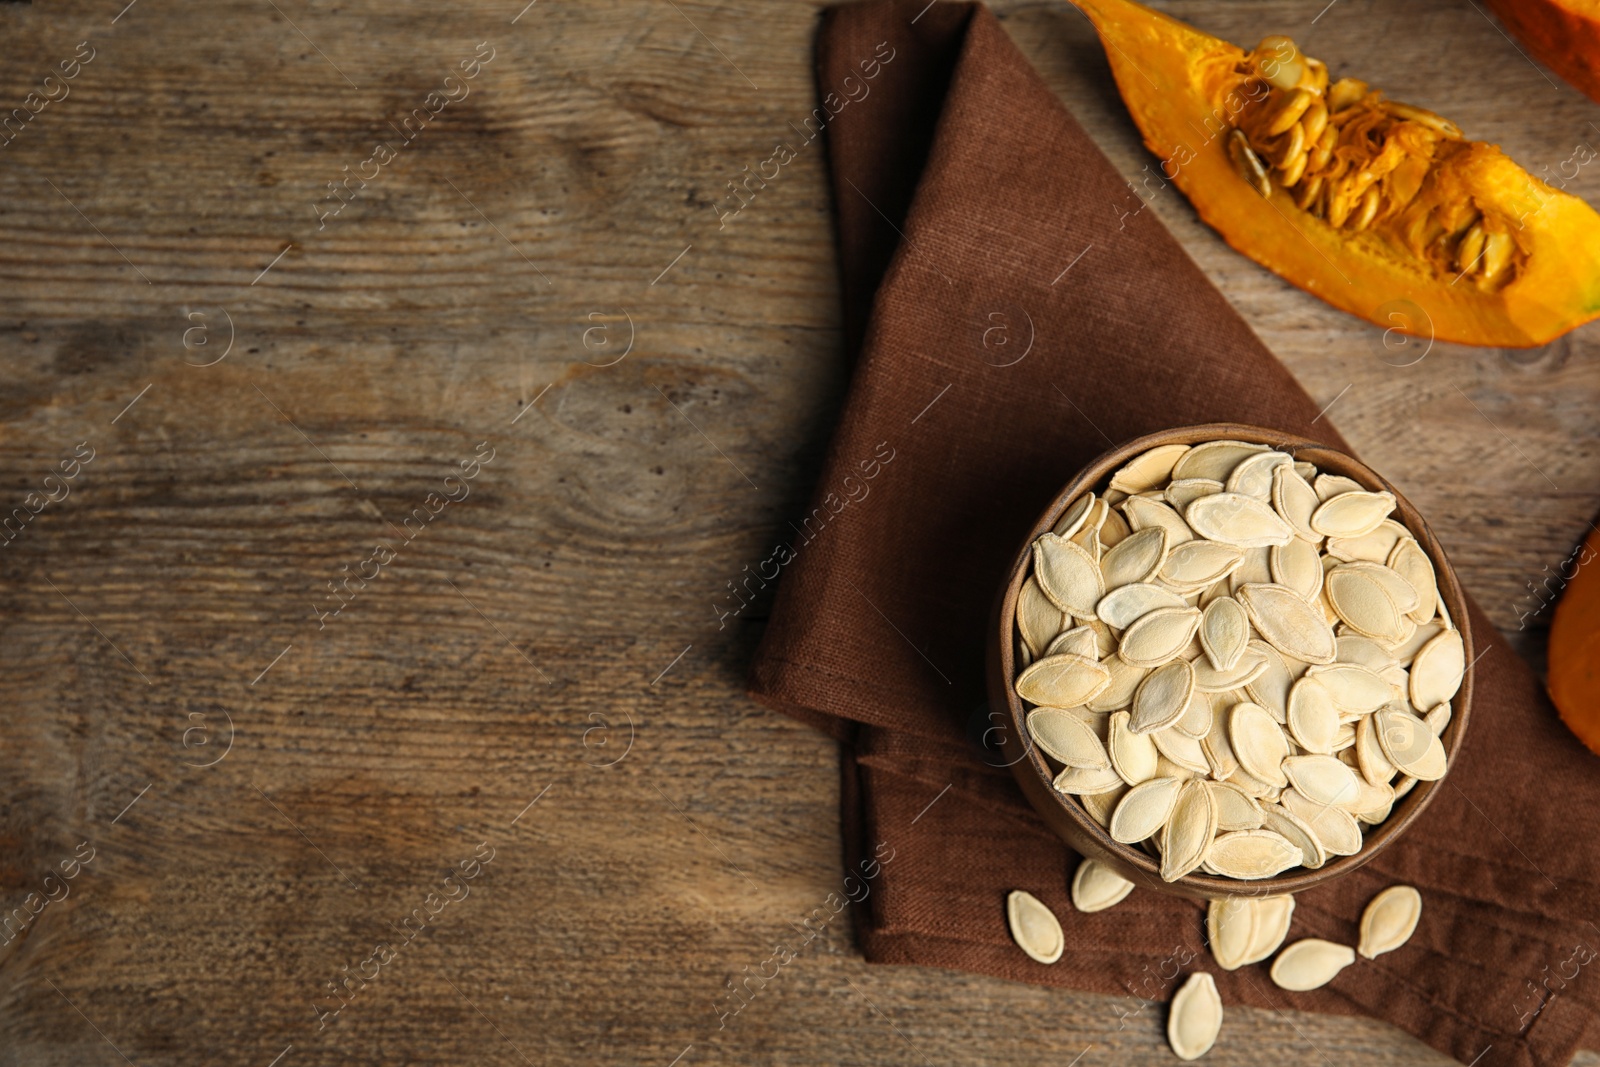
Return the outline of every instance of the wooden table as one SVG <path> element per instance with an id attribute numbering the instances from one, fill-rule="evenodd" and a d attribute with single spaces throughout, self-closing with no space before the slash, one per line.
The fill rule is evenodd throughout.
<path id="1" fill-rule="evenodd" d="M 58 63 L 80 57 L 69 95 L 44 107 L 0 151 L 1 463 L 6 507 L 59 496 L 9 535 L 0 558 L 0 668 L 9 684 L 0 761 L 0 886 L 7 915 L 35 893 L 58 896 L 0 950 L 0 1064 L 629 1063 L 1170 1063 L 1157 1010 L 1120 1023 L 1115 1001 L 944 972 L 866 967 L 841 919 L 723 1030 L 714 1011 L 723 987 L 839 885 L 834 744 L 741 695 L 763 609 L 720 629 L 711 604 L 805 504 L 845 383 L 823 155 L 806 151 L 726 230 L 711 205 L 810 108 L 814 3 L 601 0 L 412 5 L 249 0 L 185 7 L 162 0 L 0 4 L 1 104 L 17 106 Z M 1530 590 L 1564 559 L 1600 502 L 1600 334 L 1590 327 L 1538 351 L 1385 349 L 1381 331 L 1328 308 L 1233 253 L 1167 188 L 1149 204 L 1367 458 L 1427 512 L 1483 606 L 1537 663 L 1549 614 Z M 1541 174 L 1600 141 L 1600 110 L 1525 60 L 1471 0 L 1189 1 L 1167 9 L 1236 41 L 1287 31 L 1331 64 L 1451 116 Z M 1084 18 L 1054 0 L 998 5 L 1022 48 L 1130 180 L 1149 166 Z M 1210 1063 L 1437 1064 L 1443 1058 L 1379 1022 L 1236 1010 Z M 1600 167 L 1589 166 L 1568 187 L 1600 203 Z"/>

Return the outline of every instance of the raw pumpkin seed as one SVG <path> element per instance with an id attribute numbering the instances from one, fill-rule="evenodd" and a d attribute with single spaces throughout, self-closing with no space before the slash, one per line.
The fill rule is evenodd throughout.
<path id="1" fill-rule="evenodd" d="M 1181 515 L 1190 503 L 1201 496 L 1223 491 L 1223 483 L 1212 479 L 1202 478 L 1192 478 L 1179 481 L 1172 481 L 1164 490 L 1164 500 Z"/>
<path id="2" fill-rule="evenodd" d="M 1342 761 L 1330 755 L 1288 756 L 1282 763 L 1283 772 L 1296 790 L 1314 803 L 1331 805 L 1342 804 L 1354 799 L 1359 791 L 1354 772 Z"/>
<path id="3" fill-rule="evenodd" d="M 1209 785 L 1213 793 L 1213 800 L 1216 806 L 1219 832 L 1259 829 L 1262 824 L 1262 814 L 1260 808 L 1253 799 L 1235 784 L 1213 780 Z"/>
<path id="4" fill-rule="evenodd" d="M 1275 471 L 1281 468 L 1292 470 L 1293 463 L 1292 456 L 1276 451 L 1268 451 L 1247 457 L 1235 466 L 1225 485 L 1225 491 L 1253 497 L 1264 502 L 1270 502 Z"/>
<path id="5" fill-rule="evenodd" d="M 1273 480 L 1270 497 L 1272 505 L 1279 515 L 1294 531 L 1298 537 L 1315 545 L 1321 542 L 1322 536 L 1310 526 L 1311 517 L 1321 503 L 1316 493 L 1296 469 L 1292 466 L 1278 466 L 1273 469 Z"/>
<path id="6" fill-rule="evenodd" d="M 1199 740 L 1172 727 L 1150 734 L 1160 756 L 1198 776 L 1209 775 L 1210 767 Z"/>
<path id="7" fill-rule="evenodd" d="M 1272 582 L 1289 588 L 1309 602 L 1315 601 L 1323 586 L 1324 572 L 1316 544 L 1297 536 L 1286 544 L 1269 548 L 1270 578 Z"/>
<path id="8" fill-rule="evenodd" d="M 1217 672 L 1228 672 L 1236 666 L 1245 652 L 1250 636 L 1249 618 L 1240 604 L 1230 597 L 1222 596 L 1210 602 L 1203 612 L 1198 635 L 1210 665 Z"/>
<path id="9" fill-rule="evenodd" d="M 1206 1054 L 1213 1046 L 1220 1033 L 1223 1019 L 1223 1005 L 1210 973 L 1194 972 L 1175 995 L 1169 1013 L 1167 1032 L 1169 1044 L 1175 1054 L 1182 1060 L 1192 1061 Z"/>
<path id="10" fill-rule="evenodd" d="M 1292 895 L 1285 894 L 1253 899 L 1256 920 L 1250 946 L 1243 961 L 1244 965 L 1260 962 L 1273 954 L 1281 946 L 1288 932 L 1294 908 L 1294 899 Z"/>
<path id="11" fill-rule="evenodd" d="M 1093 731 L 1073 714 L 1063 709 L 1050 707 L 1038 707 L 1029 712 L 1026 723 L 1029 734 L 1040 749 L 1057 761 L 1068 766 L 1089 769 L 1101 769 L 1109 764 L 1109 758 L 1105 748 Z"/>
<path id="12" fill-rule="evenodd" d="M 1182 783 L 1171 815 L 1162 830 L 1160 840 L 1161 852 L 1160 875 L 1167 882 L 1175 881 L 1199 866 L 1216 834 L 1216 813 L 1210 790 L 1203 781 L 1190 780 Z"/>
<path id="13" fill-rule="evenodd" d="M 1301 865 L 1308 869 L 1317 869 L 1325 864 L 1327 857 L 1326 849 L 1312 828 L 1300 817 L 1279 804 L 1263 805 L 1263 828 L 1274 830 L 1302 851 Z"/>
<path id="14" fill-rule="evenodd" d="M 1159 576 L 1161 581 L 1175 588 L 1202 588 L 1210 586 L 1230 574 L 1240 566 L 1244 559 L 1244 552 L 1237 547 L 1206 540 L 1191 540 L 1173 548 L 1160 567 Z"/>
<path id="15" fill-rule="evenodd" d="M 1146 613 L 1129 626 L 1122 637 L 1118 652 L 1121 658 L 1132 665 L 1152 668 L 1158 667 L 1179 656 L 1194 636 L 1202 614 L 1196 609 L 1186 607 L 1157 609 Z"/>
<path id="16" fill-rule="evenodd" d="M 1150 527 L 1131 534 L 1105 553 L 1100 562 L 1104 588 L 1109 591 L 1128 584 L 1148 582 L 1160 570 L 1168 554 L 1167 530 L 1160 527 Z"/>
<path id="17" fill-rule="evenodd" d="M 1136 667 L 1124 661 L 1113 652 L 1099 662 L 1109 673 L 1108 685 L 1088 700 L 1084 706 L 1091 712 L 1108 712 L 1128 708 L 1139 684 L 1148 672 L 1146 668 Z"/>
<path id="18" fill-rule="evenodd" d="M 1131 786 L 1136 786 L 1155 777 L 1157 771 L 1158 751 L 1150 735 L 1135 733 L 1128 728 L 1130 714 L 1124 710 L 1111 714 L 1109 730 L 1108 756 L 1113 767 L 1124 781 Z"/>
<path id="19" fill-rule="evenodd" d="M 1169 821 L 1177 802 L 1181 781 L 1173 777 L 1158 777 L 1133 786 L 1117 806 L 1112 816 L 1108 830 L 1113 840 L 1126 844 L 1132 844 L 1146 839 L 1157 833 Z"/>
<path id="20" fill-rule="evenodd" d="M 1337 652 L 1332 630 L 1307 601 L 1287 587 L 1274 584 L 1250 584 L 1239 590 L 1238 597 L 1256 629 L 1268 643 L 1284 655 L 1305 663 L 1320 664 L 1332 663 Z"/>
<path id="21" fill-rule="evenodd" d="M 1349 947 L 1320 939 L 1311 938 L 1298 941 L 1284 949 L 1278 956 L 1270 971 L 1271 980 L 1281 988 L 1291 991 L 1306 991 L 1324 986 L 1355 960 L 1355 951 Z"/>
<path id="22" fill-rule="evenodd" d="M 1447 630 L 1437 635 L 1418 651 L 1410 669 L 1409 692 L 1412 706 L 1418 709 L 1431 709 L 1450 700 L 1456 693 L 1463 679 L 1465 666 L 1464 645 L 1459 631 Z"/>
<path id="23" fill-rule="evenodd" d="M 1051 641 L 1066 628 L 1068 622 L 1061 609 L 1042 593 L 1036 578 L 1030 576 L 1022 587 L 1018 597 L 1017 610 L 1017 624 L 1023 639 L 1035 658 L 1042 656 Z"/>
<path id="24" fill-rule="evenodd" d="M 1219 874 L 1243 880 L 1252 880 L 1271 877 L 1300 864 L 1303 858 L 1301 851 L 1278 833 L 1264 829 L 1223 833 L 1214 839 L 1207 853 L 1206 859 Z"/>
<path id="25" fill-rule="evenodd" d="M 1080 862 L 1075 872 L 1071 885 L 1071 898 L 1076 910 L 1085 913 L 1094 913 L 1108 909 L 1125 899 L 1134 888 L 1134 884 L 1101 862 L 1087 859 Z"/>
<path id="26" fill-rule="evenodd" d="M 1207 539 L 1246 548 L 1257 548 L 1283 544 L 1295 535 L 1292 529 L 1266 502 L 1250 496 L 1225 491 L 1199 498 L 1191 503 L 1185 512 L 1184 519 L 1194 532 Z"/>
<path id="27" fill-rule="evenodd" d="M 1023 890 L 1014 890 L 1007 897 L 1007 915 L 1009 928 L 1014 941 L 1030 958 L 1042 964 L 1053 964 L 1061 958 L 1065 945 L 1063 930 L 1053 912 L 1033 895 Z"/>
<path id="28" fill-rule="evenodd" d="M 1188 445 L 1172 444 L 1155 447 L 1141 454 L 1114 473 L 1110 481 L 1110 487 L 1131 495 L 1165 485 L 1170 478 L 1174 466 L 1190 449 Z"/>
<path id="29" fill-rule="evenodd" d="M 1097 605 L 1096 616 L 1108 625 L 1117 629 L 1125 630 L 1141 617 L 1158 608 L 1184 608 L 1188 606 L 1183 599 L 1169 589 L 1150 583 L 1134 583 L 1123 585 L 1108 592 Z"/>
<path id="30" fill-rule="evenodd" d="M 1224 970 L 1234 970 L 1243 965 L 1249 952 L 1259 919 L 1255 901 L 1248 897 L 1226 897 L 1209 902 L 1207 917 L 1207 937 L 1213 957 Z"/>
<path id="31" fill-rule="evenodd" d="M 1338 712 L 1332 694 L 1317 678 L 1308 676 L 1294 683 L 1288 698 L 1287 722 L 1291 735 L 1301 747 L 1312 753 L 1331 754 L 1340 725 Z"/>
<path id="32" fill-rule="evenodd" d="M 1398 949 L 1408 941 L 1419 922 L 1422 906 L 1421 896 L 1415 888 L 1399 884 L 1380 892 L 1368 905 L 1363 913 L 1360 924 L 1359 954 L 1366 959 L 1375 959 L 1378 955 Z"/>
<path id="33" fill-rule="evenodd" d="M 1270 785 L 1284 787 L 1288 782 L 1283 765 L 1289 754 L 1288 742 L 1277 722 L 1266 709 L 1255 703 L 1245 702 L 1233 706 L 1229 721 L 1229 742 L 1241 766 L 1254 777 Z"/>
<path id="34" fill-rule="evenodd" d="M 1053 532 L 1063 538 L 1069 538 L 1078 531 L 1088 516 L 1097 499 L 1094 493 L 1090 492 L 1076 499 L 1066 510 L 1055 526 Z"/>
<path id="35" fill-rule="evenodd" d="M 1024 670 L 1016 682 L 1017 693 L 1025 700 L 1037 705 L 1066 708 L 1082 705 L 1109 685 L 1111 675 L 1103 665 L 1086 657 L 1070 654 L 1064 654 L 1039 660 Z"/>
<path id="36" fill-rule="evenodd" d="M 1043 593 L 1064 612 L 1083 617 L 1093 616 L 1097 604 L 1105 592 L 1102 576 L 1096 559 L 1074 542 L 1047 532 L 1034 543 L 1034 574 Z"/>
<path id="37" fill-rule="evenodd" d="M 1392 646 L 1406 637 L 1406 621 L 1402 613 L 1382 584 L 1370 574 L 1339 565 L 1327 573 L 1324 586 L 1331 606 L 1340 619 L 1355 632 Z"/>

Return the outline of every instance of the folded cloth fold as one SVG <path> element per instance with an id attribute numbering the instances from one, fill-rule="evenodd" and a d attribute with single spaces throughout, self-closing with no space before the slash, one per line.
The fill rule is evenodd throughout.
<path id="1" fill-rule="evenodd" d="M 997 756 L 985 756 L 984 649 L 992 601 L 1008 561 L 1036 516 L 1077 469 L 1113 444 L 1173 425 L 1233 421 L 1266 425 L 1347 449 L 1326 418 L 1150 213 L 1015 48 L 989 9 L 976 5 L 880 0 L 826 11 L 817 44 L 820 103 L 806 130 L 825 128 L 837 216 L 846 344 L 860 355 L 810 512 L 801 518 L 749 684 L 753 697 L 841 740 L 841 816 L 848 868 L 868 871 L 871 888 L 857 912 L 859 941 L 869 961 L 937 966 L 1112 994 L 1105 1022 L 1159 1008 L 1189 971 L 1211 970 L 1227 1004 L 1370 1015 L 1390 1021 L 1465 1063 L 1559 1066 L 1599 1034 L 1600 928 L 1600 764 L 1562 728 L 1536 680 L 1478 611 L 1472 620 L 1482 648 L 1470 734 L 1439 794 L 1409 834 L 1364 868 L 1299 898 L 1290 938 L 1315 936 L 1355 945 L 1362 907 L 1393 883 L 1416 885 L 1425 900 L 1420 927 L 1403 949 L 1347 968 L 1325 988 L 1302 994 L 1277 989 L 1261 964 L 1223 973 L 1208 956 L 1200 906 L 1144 888 L 1100 914 L 1075 913 L 1067 889 L 1076 858 L 1034 815 Z M 1011 943 L 1004 918 L 1008 890 L 1030 890 L 1062 918 L 1068 946 L 1059 964 L 1038 965 Z"/>

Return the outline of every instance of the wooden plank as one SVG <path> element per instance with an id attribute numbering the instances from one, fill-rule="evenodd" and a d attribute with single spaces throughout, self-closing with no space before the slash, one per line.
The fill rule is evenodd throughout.
<path id="1" fill-rule="evenodd" d="M 833 744 L 741 696 L 765 602 L 720 626 L 712 604 L 768 551 L 807 497 L 845 382 L 822 151 L 811 145 L 735 220 L 718 228 L 720 193 L 810 109 L 814 3 L 496 2 L 393 11 L 373 4 L 221 3 L 204 14 L 143 0 L 133 5 L 0 5 L 0 100 L 19 101 L 87 38 L 95 57 L 0 155 L 0 277 L 10 298 L 0 328 L 0 483 L 14 507 L 84 441 L 94 458 L 0 553 L 1 667 L 10 683 L 0 902 L 15 908 L 86 841 L 93 857 L 0 957 L 2 1063 L 530 1062 L 1167 1062 L 1160 1008 L 949 973 L 865 966 L 841 918 L 723 1026 L 723 983 L 756 968 L 839 883 Z M 1467 581 L 1502 628 L 1544 624 L 1525 587 L 1563 559 L 1600 497 L 1594 328 L 1531 355 L 1436 347 L 1418 364 L 1383 347 L 1382 333 L 1327 308 L 1230 252 L 1170 188 L 1154 194 L 1154 209 L 1363 452 L 1431 516 Z M 1236 40 L 1287 29 L 1341 71 L 1349 65 L 1555 171 L 1600 111 L 1529 66 L 1469 4 L 1341 0 L 1314 22 L 1295 4 L 1191 0 L 1168 9 Z M 1001 4 L 1017 42 L 1131 181 L 1148 165 L 1090 32 L 1069 7 Z M 1445 1061 L 1375 1021 L 1232 1011 L 1225 1054 L 1247 1064 L 1306 1058 L 1365 1065 Z M 366 161 L 484 40 L 494 58 L 363 186 L 327 190 Z M 413 941 L 395 928 L 433 893 L 438 913 Z M 343 1009 L 328 983 L 367 973 Z M 1571 187 L 1600 198 L 1591 167 Z"/>

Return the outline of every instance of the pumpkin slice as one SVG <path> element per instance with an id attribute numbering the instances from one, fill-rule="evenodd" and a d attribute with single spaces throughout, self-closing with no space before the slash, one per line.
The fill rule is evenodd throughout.
<path id="1" fill-rule="evenodd" d="M 1506 27 L 1520 39 L 1530 53 L 1592 99 L 1600 103 L 1600 0 L 1485 0 L 1488 6 Z"/>
<path id="2" fill-rule="evenodd" d="M 1548 648 L 1548 690 L 1565 723 L 1589 749 L 1600 755 L 1600 558 L 1600 531 L 1595 531 L 1560 569 L 1564 578 L 1570 576 L 1570 583 L 1562 593 L 1551 625 Z"/>
<path id="3" fill-rule="evenodd" d="M 1583 201 L 1535 179 L 1491 144 L 1467 140 L 1452 122 L 1424 109 L 1394 102 L 1353 78 L 1329 83 L 1327 66 L 1303 53 L 1286 37 L 1268 37 L 1250 53 L 1129 0 L 1074 0 L 1097 27 L 1123 98 L 1163 171 L 1232 247 L 1334 306 L 1391 330 L 1453 342 L 1513 347 L 1538 346 L 1600 315 L 1600 216 Z"/>

